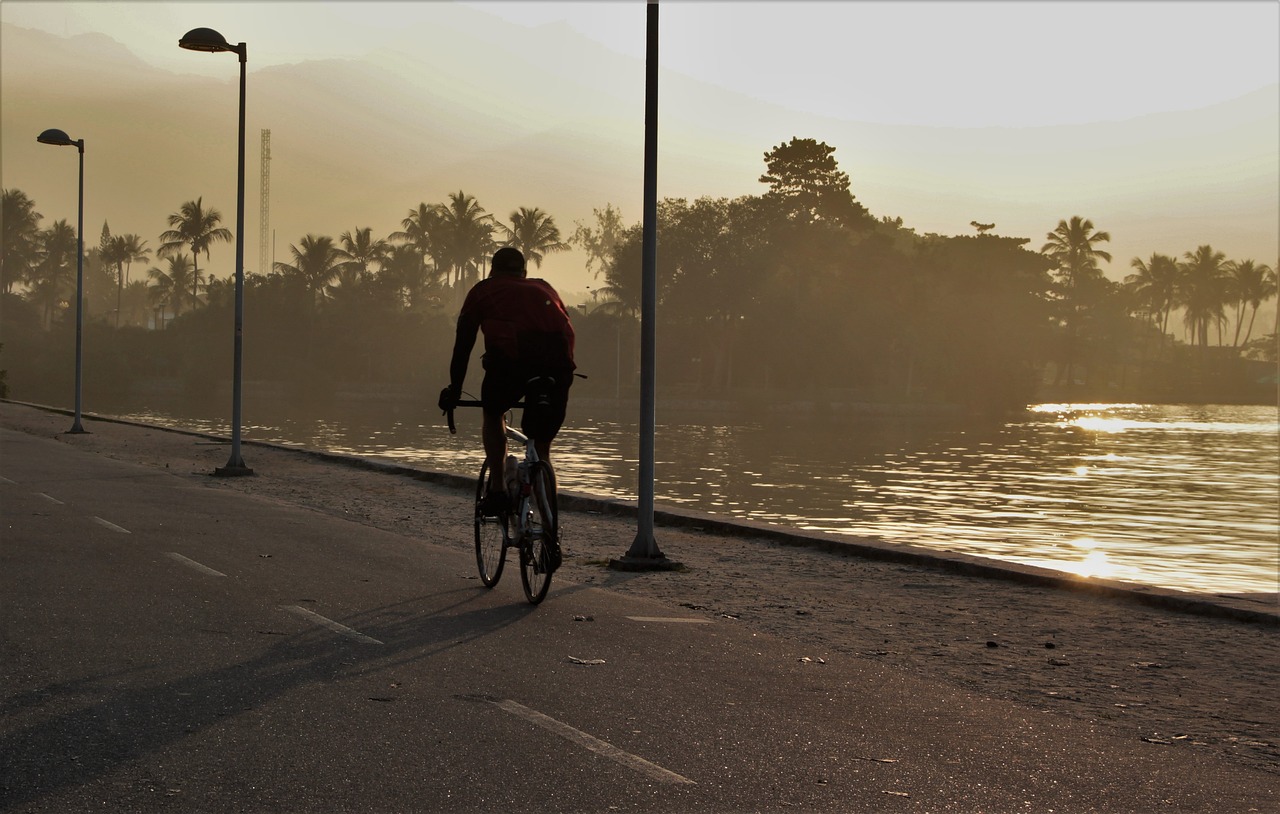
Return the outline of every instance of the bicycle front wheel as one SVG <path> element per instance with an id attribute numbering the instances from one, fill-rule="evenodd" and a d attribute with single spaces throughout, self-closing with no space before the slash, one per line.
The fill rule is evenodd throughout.
<path id="1" fill-rule="evenodd" d="M 528 601 L 533 604 L 541 602 L 548 592 L 552 574 L 560 563 L 558 516 L 556 504 L 556 491 L 554 473 L 549 463 L 539 461 L 530 473 L 532 516 L 528 535 L 520 548 L 520 557 L 522 584 Z"/>
<path id="2" fill-rule="evenodd" d="M 488 461 L 482 466 L 477 483 L 474 513 L 475 547 L 477 565 L 480 578 L 485 587 L 491 588 L 496 585 L 502 573 L 505 562 L 505 551 L 508 544 L 508 520 L 505 514 L 498 516 L 485 516 L 480 505 L 487 489 Z"/>

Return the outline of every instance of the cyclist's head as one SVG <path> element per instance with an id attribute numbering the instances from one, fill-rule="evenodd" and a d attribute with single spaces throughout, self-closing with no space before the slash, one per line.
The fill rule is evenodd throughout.
<path id="1" fill-rule="evenodd" d="M 521 277 L 525 277 L 527 272 L 524 255 L 517 249 L 513 247 L 504 247 L 497 250 L 492 257 L 490 275 L 495 276 L 500 274 Z"/>

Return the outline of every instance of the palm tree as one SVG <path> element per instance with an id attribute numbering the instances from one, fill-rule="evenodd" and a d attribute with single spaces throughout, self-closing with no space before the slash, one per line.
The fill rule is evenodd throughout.
<path id="1" fill-rule="evenodd" d="M 491 215 L 486 213 L 473 196 L 468 195 L 461 191 L 449 195 L 449 203 L 440 209 L 442 235 L 446 251 L 455 274 L 454 287 L 479 279 L 486 258 L 494 248 L 492 234 L 496 226 Z"/>
<path id="2" fill-rule="evenodd" d="M 1202 245 L 1194 252 L 1185 252 L 1179 280 L 1179 304 L 1185 309 L 1184 323 L 1191 332 L 1193 346 L 1198 341 L 1203 348 L 1208 346 L 1208 328 L 1211 321 L 1221 324 L 1224 319 L 1225 306 L 1230 298 L 1224 253 L 1213 251 L 1210 245 Z"/>
<path id="3" fill-rule="evenodd" d="M 571 248 L 568 243 L 562 242 L 560 232 L 552 217 L 538 208 L 522 207 L 510 215 L 512 227 L 501 226 L 508 238 L 508 243 L 522 252 L 528 261 L 532 261 L 539 269 L 546 253 L 566 251 Z"/>
<path id="4" fill-rule="evenodd" d="M 1096 247 L 1101 243 L 1110 241 L 1109 233 L 1095 230 L 1091 221 L 1074 215 L 1069 222 L 1061 219 L 1055 230 L 1047 234 L 1047 241 L 1040 251 L 1057 263 L 1058 269 L 1056 282 L 1057 294 L 1063 305 L 1067 336 L 1065 365 L 1059 369 L 1059 378 L 1065 375 L 1066 382 L 1071 385 L 1076 343 L 1083 312 L 1089 306 L 1088 295 L 1104 287 L 1097 284 L 1106 280 L 1097 264 L 1099 259 L 1111 262 L 1111 254 Z"/>
<path id="5" fill-rule="evenodd" d="M 74 228 L 65 219 L 54 222 L 49 229 L 39 232 L 39 261 L 30 271 L 28 279 L 29 285 L 28 298 L 40 309 L 45 329 L 51 326 L 54 309 L 74 295 L 75 286 L 74 271 L 79 242 Z"/>
<path id="6" fill-rule="evenodd" d="M 1252 259 L 1225 264 L 1231 281 L 1231 291 L 1236 300 L 1236 326 L 1233 347 L 1238 347 L 1242 344 L 1240 334 L 1246 306 L 1251 307 L 1250 319 L 1243 341 L 1246 345 L 1251 335 L 1257 311 L 1262 302 L 1269 299 L 1277 293 L 1276 272 L 1266 265 L 1257 265 Z"/>
<path id="7" fill-rule="evenodd" d="M 337 276 L 343 265 L 341 250 L 335 247 L 331 237 L 307 234 L 297 246 L 290 245 L 290 251 L 294 260 L 294 264 L 276 263 L 276 271 L 301 279 L 311 293 L 311 303 L 313 307 L 318 299 L 323 296 L 327 286 Z"/>
<path id="8" fill-rule="evenodd" d="M 370 227 L 342 233 L 339 239 L 341 247 L 338 251 L 340 257 L 355 265 L 363 276 L 372 273 L 371 265 L 376 264 L 380 266 L 389 252 L 390 246 L 386 239 L 372 239 Z"/>
<path id="9" fill-rule="evenodd" d="M 1057 262 L 1061 279 L 1068 288 L 1074 288 L 1080 276 L 1091 276 L 1095 273 L 1101 273 L 1097 265 L 1099 259 L 1110 262 L 1112 258 L 1109 253 L 1095 247 L 1098 243 L 1109 242 L 1110 236 L 1108 232 L 1095 231 L 1091 221 L 1074 215 L 1069 222 L 1061 220 L 1055 230 L 1047 235 L 1048 242 L 1042 247 L 1041 252 Z"/>
<path id="10" fill-rule="evenodd" d="M 397 262 L 402 285 L 408 293 L 411 303 L 430 283 L 432 278 L 449 275 L 449 255 L 444 237 L 442 206 L 421 202 L 402 222 L 403 230 L 389 235 L 389 240 L 403 242 L 412 247 L 418 258 L 417 268 L 411 274 L 405 255 L 399 255 Z M 428 257 L 431 261 L 431 268 L 427 268 Z"/>
<path id="11" fill-rule="evenodd" d="M 146 241 L 136 234 L 110 236 L 105 223 L 101 251 L 101 256 L 104 263 L 115 267 L 117 279 L 116 327 L 120 326 L 123 290 L 127 283 L 132 262 L 144 262 L 150 254 L 150 249 L 146 248 Z"/>
<path id="12" fill-rule="evenodd" d="M 192 261 L 186 254 L 178 253 L 166 258 L 168 266 L 167 270 L 153 267 L 147 271 L 163 307 L 171 308 L 175 317 L 181 314 L 187 304 L 194 310 L 198 305 L 195 294 L 201 281 Z"/>
<path id="13" fill-rule="evenodd" d="M 1162 337 L 1167 331 L 1168 319 L 1176 301 L 1179 270 L 1176 262 L 1173 258 L 1163 254 L 1153 253 L 1148 261 L 1144 262 L 1141 258 L 1133 257 L 1129 265 L 1138 271 L 1125 277 L 1125 283 L 1133 294 L 1138 302 L 1152 318 Z"/>
<path id="14" fill-rule="evenodd" d="M 216 241 L 229 242 L 232 238 L 231 230 L 219 226 L 222 220 L 220 212 L 212 208 L 205 210 L 202 205 L 202 196 L 195 200 L 183 203 L 178 212 L 170 215 L 167 221 L 172 228 L 159 235 L 163 242 L 159 249 L 159 255 L 165 258 L 190 246 L 195 272 L 192 279 L 193 286 L 201 281 L 198 265 L 198 257 L 202 251 L 208 261 L 212 243 Z M 198 300 L 198 291 L 193 287 L 192 301 Z"/>
<path id="15" fill-rule="evenodd" d="M 35 203 L 24 193 L 17 189 L 4 189 L 0 194 L 0 294 L 10 293 L 14 285 L 24 280 L 37 259 L 40 237 L 39 222 L 43 216 L 35 210 Z"/>

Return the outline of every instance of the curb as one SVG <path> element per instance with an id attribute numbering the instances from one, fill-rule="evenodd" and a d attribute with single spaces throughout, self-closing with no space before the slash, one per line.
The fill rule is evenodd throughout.
<path id="1" fill-rule="evenodd" d="M 764 539 L 771 542 L 871 560 L 901 563 L 950 573 L 1009 581 L 1027 585 L 1079 592 L 1183 612 L 1280 628 L 1280 608 L 1273 602 L 1215 594 L 1203 594 L 1118 581 L 1084 577 L 1052 569 L 865 538 L 844 538 L 827 533 L 792 529 L 744 519 L 729 520 L 716 515 L 669 507 L 654 508 L 655 525 L 746 538 Z M 353 455 L 265 441 L 242 439 L 241 444 L 294 453 L 341 465 L 415 479 L 466 491 L 474 489 L 475 479 L 469 476 L 434 471 Z M 637 502 L 562 490 L 557 494 L 561 506 L 574 512 L 625 517 L 638 516 Z M 230 440 L 222 436 L 81 412 L 82 418 L 225 442 Z M 67 416 L 75 414 L 69 410 L 7 399 L 2 401 Z"/>

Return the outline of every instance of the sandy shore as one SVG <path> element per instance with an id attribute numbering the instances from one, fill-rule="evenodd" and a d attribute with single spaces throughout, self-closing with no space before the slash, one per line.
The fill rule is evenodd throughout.
<path id="1" fill-rule="evenodd" d="M 666 554 L 686 566 L 679 572 L 632 574 L 606 569 L 607 560 L 625 554 L 635 535 L 634 519 L 586 512 L 565 512 L 562 521 L 567 556 L 553 588 L 577 582 L 655 599 L 802 644 L 814 659 L 868 659 L 1076 719 L 1173 749 L 1205 750 L 1269 772 L 1280 773 L 1280 638 L 1277 626 L 1147 606 L 1130 600 L 991 579 L 931 567 L 880 561 L 782 544 L 756 537 L 660 526 L 657 540 Z M 463 487 L 343 463 L 268 445 L 246 444 L 244 458 L 257 474 L 250 478 L 215 478 L 208 475 L 227 460 L 228 444 L 208 437 L 85 417 L 86 435 L 69 435 L 66 414 L 0 401 L 0 426 L 60 441 L 88 451 L 165 470 L 213 488 L 232 489 L 342 517 L 363 524 L 469 550 L 471 498 Z M 572 614 L 572 598 L 551 596 L 542 612 Z M 524 601 L 513 582 L 511 601 Z"/>

